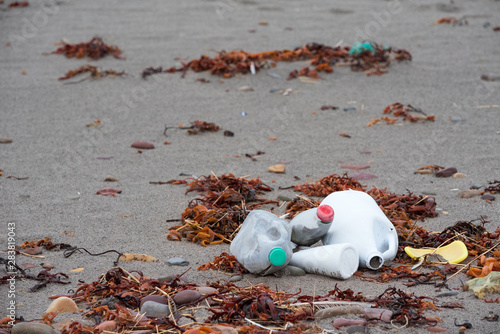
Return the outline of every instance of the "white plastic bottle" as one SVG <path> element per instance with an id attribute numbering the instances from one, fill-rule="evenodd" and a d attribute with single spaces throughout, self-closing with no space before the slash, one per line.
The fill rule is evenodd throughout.
<path id="1" fill-rule="evenodd" d="M 323 239 L 323 244 L 328 245 L 347 243 L 351 244 L 357 250 L 359 257 L 359 266 L 365 268 L 376 270 L 380 268 L 385 261 L 390 261 L 394 259 L 397 253 L 398 245 L 398 238 L 396 229 L 391 222 L 385 215 L 376 202 L 371 196 L 364 192 L 352 190 L 334 192 L 327 197 L 320 203 L 329 205 L 335 208 L 335 216 L 328 232 Z"/>
<path id="2" fill-rule="evenodd" d="M 347 279 L 351 277 L 358 268 L 359 264 L 359 257 L 357 251 L 352 245 L 344 243 L 345 244 L 326 245 L 305 249 L 294 253 L 289 264 L 304 269 L 306 272 L 328 276 L 339 279 Z"/>
<path id="3" fill-rule="evenodd" d="M 322 205 L 321 206 L 301 212 L 290 221 L 290 224 L 292 228 L 291 241 L 300 246 L 310 246 L 322 239 L 326 235 L 334 218 L 334 211 L 330 205 Z"/>
<path id="4" fill-rule="evenodd" d="M 272 213 L 262 210 L 253 210 L 249 214 L 241 226 L 238 233 L 231 243 L 230 247 L 230 251 L 236 258 L 240 264 L 253 274 L 266 275 L 277 271 L 285 267 L 291 259 L 295 245 L 290 241 L 291 233 L 291 228 L 288 222 L 278 217 Z"/>

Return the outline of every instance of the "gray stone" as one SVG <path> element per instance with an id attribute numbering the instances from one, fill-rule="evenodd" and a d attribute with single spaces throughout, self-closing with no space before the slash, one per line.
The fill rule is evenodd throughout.
<path id="1" fill-rule="evenodd" d="M 159 282 L 164 281 L 171 282 L 173 280 L 173 276 L 171 275 L 166 275 L 168 276 L 163 276 L 158 278 L 158 281 L 161 281 Z"/>
<path id="2" fill-rule="evenodd" d="M 168 305 L 167 299 L 163 296 L 159 295 L 148 295 L 141 300 L 140 307 L 142 307 L 145 302 L 150 301 L 154 301 L 154 302 L 166 305 Z"/>
<path id="3" fill-rule="evenodd" d="M 348 327 L 346 331 L 350 334 L 359 333 L 366 333 L 367 326 L 361 326 L 357 325 L 359 326 L 352 326 Z"/>
<path id="4" fill-rule="evenodd" d="M 152 301 L 148 301 L 144 303 L 143 304 L 140 309 L 140 313 L 145 315 L 150 318 L 161 318 L 166 317 L 170 315 L 170 310 L 168 305 L 163 304 Z"/>
<path id="5" fill-rule="evenodd" d="M 173 298 L 174 302 L 178 305 L 188 304 L 193 302 L 201 298 L 201 294 L 199 291 L 193 290 L 182 290 L 177 293 Z"/>
<path id="6" fill-rule="evenodd" d="M 489 201 L 495 200 L 495 196 L 489 193 L 484 193 L 481 197 L 481 199 L 486 200 L 491 200 Z"/>
<path id="7" fill-rule="evenodd" d="M 172 266 L 185 266 L 189 265 L 189 262 L 182 258 L 178 257 L 174 258 L 172 258 L 166 261 L 167 265 Z"/>
<path id="8" fill-rule="evenodd" d="M 483 187 L 483 185 L 479 184 L 475 184 L 471 186 L 470 189 L 479 189 Z"/>
<path id="9" fill-rule="evenodd" d="M 56 333 L 55 329 L 48 325 L 40 323 L 34 323 L 22 322 L 13 326 L 12 329 L 11 333 L 14 334 L 54 334 Z"/>
<path id="10" fill-rule="evenodd" d="M 235 282 L 239 281 L 243 279 L 243 276 L 237 275 L 233 276 L 228 280 L 231 282 Z"/>
<path id="11" fill-rule="evenodd" d="M 436 172 L 435 176 L 438 177 L 450 177 L 454 174 L 457 173 L 457 168 L 453 167 L 447 167 L 449 168 L 442 169 L 437 172 Z"/>

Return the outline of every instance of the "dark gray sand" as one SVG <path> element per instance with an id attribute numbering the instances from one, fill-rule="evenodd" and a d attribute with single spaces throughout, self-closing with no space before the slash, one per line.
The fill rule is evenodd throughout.
<path id="1" fill-rule="evenodd" d="M 485 227 L 491 232 L 500 225 L 499 200 L 489 203 L 476 197 L 467 199 L 456 198 L 459 191 L 500 178 L 500 82 L 480 80 L 481 75 L 500 76 L 500 33 L 492 29 L 500 24 L 500 2 L 484 0 L 469 1 L 346 1 L 231 1 L 30 1 L 30 7 L 8 9 L 6 0 L 0 12 L 0 136 L 14 140 L 9 144 L 0 144 L 0 210 L 2 250 L 7 249 L 8 222 L 15 225 L 16 244 L 46 238 L 84 248 L 96 253 L 114 249 L 124 252 L 149 254 L 161 260 L 157 263 L 123 262 L 119 265 L 128 270 L 141 270 L 148 278 L 182 273 L 187 267 L 168 267 L 164 261 L 177 256 L 188 260 L 192 268 L 184 277 L 200 285 L 226 277 L 222 274 L 195 270 L 229 248 L 228 244 L 205 247 L 191 243 L 168 241 L 165 235 L 172 224 L 164 221 L 178 218 L 194 194 L 185 195 L 185 186 L 152 185 L 148 182 L 181 178 L 180 173 L 199 175 L 231 173 L 237 176 L 259 177 L 275 189 L 265 197 L 295 196 L 294 191 L 277 189 L 346 171 L 341 164 L 370 164 L 369 172 L 379 177 L 362 183 L 398 193 L 435 194 L 439 217 L 417 223 L 431 231 L 440 231 L 456 222 L 487 217 L 492 221 Z M 222 81 L 208 73 L 160 74 L 143 81 L 141 71 L 149 66 L 179 66 L 178 56 L 185 61 L 221 50 L 241 49 L 252 52 L 292 48 L 312 42 L 348 45 L 365 38 L 412 52 L 413 62 L 391 64 L 386 75 L 370 76 L 337 66 L 333 74 L 323 74 L 316 85 L 286 78 L 291 70 L 306 66 L 307 62 L 279 63 L 275 68 Z M 16 314 L 28 320 L 41 318 L 50 302 L 49 296 L 66 293 L 81 281 L 92 282 L 112 267 L 115 255 L 93 257 L 83 253 L 64 258 L 62 252 L 44 252 L 45 259 L 17 256 L 17 263 L 55 263 L 54 272 L 69 273 L 71 285 L 51 284 L 35 293 L 28 292 L 34 281 L 16 281 Z M 323 295 L 336 286 L 375 297 L 391 285 L 430 298 L 438 293 L 432 284 L 408 288 L 400 281 L 383 284 L 365 282 L 354 277 L 344 281 L 316 275 L 301 277 L 260 277 L 249 274 L 238 285 L 261 283 L 287 291 Z M 499 324 L 480 319 L 500 313 L 498 303 L 486 303 L 469 292 L 461 292 L 456 296 L 440 298 L 439 302 L 460 303 L 464 308 L 424 313 L 444 320 L 438 325 L 456 334 L 455 320 L 474 324 L 466 333 L 498 333 Z M 98 61 L 68 59 L 60 55 L 43 56 L 57 47 L 53 44 L 64 39 L 71 43 L 84 42 L 97 35 L 123 50 L 126 61 L 107 57 Z M 435 122 L 366 125 L 373 118 L 381 118 L 384 107 L 395 102 L 416 106 L 435 117 Z M 128 76 L 67 84 L 56 79 L 65 73 L 87 63 L 106 69 L 128 72 Z M 164 125 L 188 124 L 195 120 L 211 121 L 236 134 L 225 138 L 221 132 L 190 136 L 180 130 L 169 130 L 167 139 L 163 136 Z M 466 178 L 438 178 L 414 173 L 418 167 L 434 164 L 458 169 Z M 437 19 L 450 16 L 467 18 L 468 25 L 432 25 Z M 157 148 L 139 154 L 130 145 L 136 141 L 152 142 Z M 96 190 L 110 186 L 124 191 L 114 197 L 96 196 Z M 288 162 L 285 174 L 270 174 L 266 168 L 279 162 Z M 460 287 L 468 278 L 460 273 L 449 282 L 450 288 Z M 243 157 L 258 150 L 266 152 L 256 161 Z M 271 94 L 270 89 L 293 89 L 289 95 Z M 427 333 L 425 327 L 402 329 L 406 333 Z M 6 285 L 1 285 L 2 305 L 8 305 Z M 325 329 L 335 332 L 330 319 L 318 323 Z M 102 182 L 108 174 L 120 179 L 114 184 Z M 320 110 L 321 105 L 336 105 L 340 110 Z M 388 331 L 379 325 L 369 328 L 372 333 Z M 85 126 L 100 119 L 102 128 Z M 241 86 L 253 87 L 251 92 L 236 91 Z M 75 273 L 68 272 L 81 266 L 85 270 Z M 200 83 L 197 78 L 211 80 L 209 84 Z M 20 181 L 6 176 L 28 177 Z M 342 132 L 349 134 L 351 138 L 338 136 Z"/>

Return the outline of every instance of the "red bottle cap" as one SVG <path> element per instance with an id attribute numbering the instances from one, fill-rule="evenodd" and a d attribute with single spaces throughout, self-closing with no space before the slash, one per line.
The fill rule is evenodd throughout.
<path id="1" fill-rule="evenodd" d="M 317 209 L 317 215 L 319 219 L 323 222 L 329 222 L 333 221 L 334 213 L 334 211 L 332 207 L 328 205 L 324 204 L 326 205 L 320 205 Z"/>

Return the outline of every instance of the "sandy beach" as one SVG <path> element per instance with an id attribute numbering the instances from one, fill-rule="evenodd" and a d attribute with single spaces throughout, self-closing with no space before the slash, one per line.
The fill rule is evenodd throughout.
<path id="1" fill-rule="evenodd" d="M 40 0 L 21 8 L 9 8 L 9 0 L 0 5 L 0 137 L 13 142 L 0 144 L 0 251 L 1 258 L 7 258 L 9 227 L 15 227 L 15 244 L 46 238 L 97 253 L 109 250 L 152 255 L 159 262 L 119 262 L 128 271 L 137 270 L 152 278 L 183 273 L 187 281 L 203 286 L 210 282 L 228 280 L 227 274 L 196 269 L 230 248 L 227 243 L 205 247 L 186 241 L 167 241 L 168 228 L 182 223 L 166 221 L 179 218 L 196 193 L 185 194 L 185 185 L 157 185 L 149 183 L 184 178 L 181 173 L 194 176 L 232 174 L 238 177 L 258 178 L 274 189 L 263 197 L 269 199 L 300 194 L 284 187 L 314 181 L 332 174 L 355 173 L 342 165 L 370 165 L 365 171 L 378 177 L 360 182 L 368 188 L 374 186 L 398 194 L 411 193 L 435 197 L 437 217 L 415 222 L 429 231 L 441 231 L 459 221 L 489 220 L 484 228 L 491 233 L 500 226 L 499 199 L 487 201 L 478 197 L 458 198 L 456 194 L 475 185 L 483 187 L 500 178 L 500 81 L 482 80 L 481 76 L 500 77 L 500 33 L 493 28 L 500 25 L 500 1 L 481 0 L 357 1 L 240 0 L 186 1 L 104 1 Z M 227 79 L 206 72 L 162 73 L 143 79 L 141 74 L 145 68 L 161 66 L 164 70 L 204 55 L 215 56 L 219 51 L 243 50 L 249 52 L 292 49 L 314 42 L 332 46 L 350 46 L 364 39 L 411 52 L 412 61 L 392 62 L 383 76 L 351 71 L 350 66 L 334 66 L 334 73 L 319 73 L 319 79 L 287 81 L 290 71 L 310 65 L 308 61 L 282 62 L 253 74 L 239 74 Z M 16 316 L 28 320 L 41 319 L 50 303 L 50 296 L 67 294 L 78 287 L 78 282 L 92 282 L 112 268 L 117 254 L 91 256 L 83 252 L 65 258 L 62 251 L 43 251 L 44 259 L 16 255 L 16 263 L 36 275 L 47 261 L 55 266 L 50 273 L 65 273 L 70 284 L 49 284 L 35 292 L 28 291 L 37 281 L 17 279 L 15 286 Z M 318 275 L 273 277 L 247 274 L 236 285 L 266 284 L 270 288 L 294 293 L 324 295 L 336 286 L 376 298 L 390 286 L 422 296 L 435 297 L 440 291 L 433 285 L 405 286 L 406 280 L 394 280 L 385 284 L 363 281 L 356 276 L 344 281 Z M 456 323 L 472 323 L 466 333 L 498 333 L 499 323 L 483 319 L 500 313 L 499 303 L 487 303 L 461 288 L 456 296 L 438 298 L 438 303 L 459 303 L 463 308 L 425 310 L 425 315 L 443 320 L 436 325 L 458 334 Z M 85 43 L 95 36 L 121 49 L 124 60 L 108 56 L 97 61 L 53 55 L 58 42 Z M 368 124 L 373 118 L 381 118 L 385 107 L 397 102 L 416 107 L 435 118 L 434 122 L 405 122 Z M 62 81 L 58 78 L 86 63 L 103 70 L 125 71 L 127 76 L 83 80 L 88 74 Z M 414 174 L 418 168 L 428 165 L 454 167 L 466 176 L 461 178 Z M 192 135 L 178 127 L 199 120 L 218 124 L 222 131 Z M 368 325 L 368 333 L 397 332 L 397 328 L 388 323 Z M 463 271 L 448 282 L 449 289 L 459 288 L 469 279 Z M 189 267 L 169 266 L 164 262 L 177 256 L 189 261 Z M 154 144 L 155 149 L 138 151 L 130 145 L 138 140 Z M 6 314 L 8 285 L 1 284 L 2 319 Z M 95 193 L 106 186 L 122 190 L 114 196 L 100 196 Z M 405 333 L 428 333 L 426 326 L 415 326 L 398 330 Z M 315 322 L 322 328 L 338 334 L 330 319 Z M 460 24 L 432 24 L 445 16 L 460 19 Z M 267 167 L 278 164 L 287 166 L 284 174 L 270 173 Z M 264 152 L 254 161 L 244 155 Z M 104 182 L 106 175 L 118 178 L 118 182 Z M 81 316 L 60 314 L 55 320 Z M 283 206 L 274 208 L 276 214 L 284 214 Z M 325 105 L 337 106 L 336 110 L 320 109 Z M 234 137 L 223 136 L 224 129 L 234 133 Z M 0 276 L 8 275 L 2 265 Z M 485 297 L 496 299 L 497 293 Z"/>

